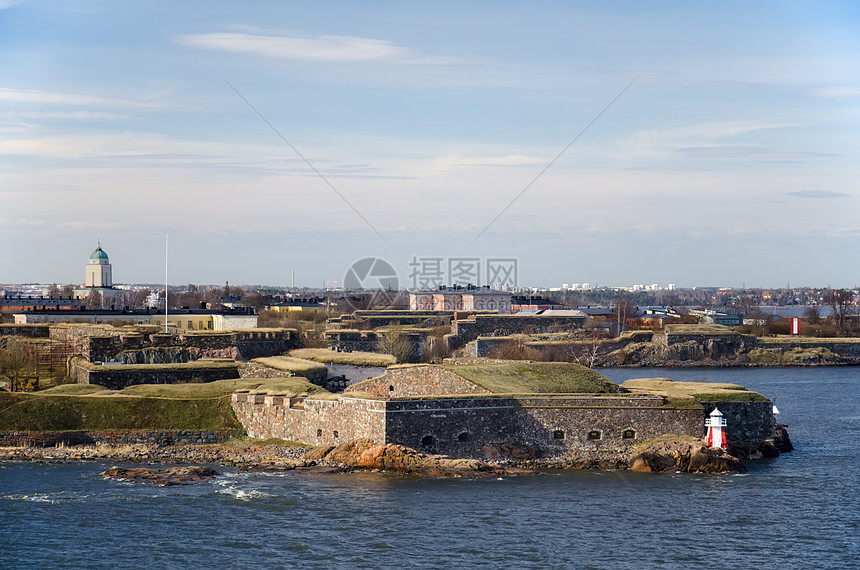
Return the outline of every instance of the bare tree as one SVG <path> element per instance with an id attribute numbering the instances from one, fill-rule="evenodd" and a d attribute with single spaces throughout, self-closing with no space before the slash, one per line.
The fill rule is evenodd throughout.
<path id="1" fill-rule="evenodd" d="M 87 309 L 101 309 L 103 305 L 103 298 L 101 292 L 96 289 L 91 290 L 87 296 L 83 298 L 84 304 Z"/>
<path id="2" fill-rule="evenodd" d="M 634 305 L 629 299 L 623 298 L 619 298 L 616 302 L 613 315 L 617 328 L 617 334 L 620 335 L 625 330 L 626 326 L 627 320 L 634 315 L 636 307 Z"/>
<path id="3" fill-rule="evenodd" d="M 811 324 L 819 324 L 821 317 L 820 312 L 820 308 L 816 305 L 811 305 L 806 308 L 801 316 L 805 319 Z"/>
<path id="4" fill-rule="evenodd" d="M 52 283 L 47 290 L 47 297 L 51 299 L 57 299 L 61 294 L 60 289 L 56 283 Z"/>
<path id="5" fill-rule="evenodd" d="M 251 307 L 258 312 L 269 303 L 267 296 L 258 291 L 250 291 L 241 298 L 241 302 L 244 306 Z"/>
<path id="6" fill-rule="evenodd" d="M 0 372 L 9 382 L 10 389 L 14 390 L 18 379 L 26 369 L 32 367 L 33 365 L 25 347 L 22 343 L 15 341 L 7 343 L 6 349 L 0 349 Z"/>
<path id="7" fill-rule="evenodd" d="M 126 304 L 132 309 L 141 309 L 145 308 L 147 300 L 151 292 L 147 287 L 142 289 L 136 289 L 129 292 L 126 296 Z"/>
<path id="8" fill-rule="evenodd" d="M 403 363 L 410 362 L 414 359 L 415 355 L 413 344 L 407 335 L 398 330 L 389 330 L 378 337 L 378 345 L 381 352 L 393 355 L 396 359 L 398 363 Z"/>
<path id="9" fill-rule="evenodd" d="M 854 304 L 853 295 L 850 290 L 842 289 L 836 290 L 829 290 L 824 297 L 824 302 L 828 304 L 832 310 L 831 317 L 840 335 L 845 334 L 846 317 L 853 313 Z"/>

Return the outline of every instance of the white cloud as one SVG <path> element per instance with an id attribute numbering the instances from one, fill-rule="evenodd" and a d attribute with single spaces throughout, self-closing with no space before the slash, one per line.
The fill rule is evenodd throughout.
<path id="1" fill-rule="evenodd" d="M 809 198 L 820 199 L 839 198 L 848 197 L 849 194 L 834 191 L 815 189 L 817 190 L 805 190 L 785 193 L 788 195 L 799 198 Z"/>
<path id="2" fill-rule="evenodd" d="M 455 60 L 438 57 L 418 56 L 408 49 L 396 45 L 389 41 L 351 36 L 340 36 L 326 35 L 314 37 L 298 37 L 241 33 L 208 33 L 204 34 L 189 34 L 178 36 L 177 40 L 180 44 L 192 47 L 236 53 L 245 53 L 275 58 L 308 61 L 347 62 L 385 62 L 439 64 L 452 62 Z"/>
<path id="3" fill-rule="evenodd" d="M 860 98 L 860 87 L 833 86 L 815 89 L 808 92 L 808 95 L 814 98 L 829 99 L 845 99 Z"/>
<path id="4" fill-rule="evenodd" d="M 126 115 L 112 113 L 83 111 L 59 112 L 38 112 L 37 111 L 20 113 L 21 117 L 29 119 L 52 119 L 85 120 L 114 120 L 127 118 Z"/>
<path id="5" fill-rule="evenodd" d="M 621 154 L 629 157 L 668 158 L 678 152 L 687 152 L 691 149 L 717 149 L 714 153 L 725 152 L 718 149 L 724 146 L 719 141 L 764 130 L 794 126 L 783 123 L 760 121 L 727 121 L 720 122 L 697 124 L 667 129 L 650 129 L 638 131 L 626 141 L 621 144 Z M 740 145 L 733 145 L 726 148 L 736 152 Z"/>
<path id="6" fill-rule="evenodd" d="M 5 9 L 7 9 L 23 2 L 23 0 L 0 0 L 0 10 Z"/>
<path id="7" fill-rule="evenodd" d="M 20 103 L 53 104 L 80 106 L 115 107 L 138 108 L 159 108 L 163 105 L 153 102 L 100 96 L 96 95 L 35 90 L 26 90 L 6 88 L 0 88 L 0 101 L 6 101 Z"/>
<path id="8" fill-rule="evenodd" d="M 541 164 L 547 163 L 549 159 L 515 154 L 499 156 L 449 156 L 438 158 L 431 163 L 431 170 L 440 171 L 458 167 L 483 166 L 515 166 Z"/>

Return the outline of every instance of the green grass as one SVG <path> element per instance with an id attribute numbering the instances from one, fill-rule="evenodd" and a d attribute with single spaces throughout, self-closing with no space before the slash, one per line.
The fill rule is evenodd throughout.
<path id="1" fill-rule="evenodd" d="M 620 391 L 618 386 L 597 372 L 581 365 L 570 363 L 536 362 L 538 363 L 513 363 L 462 365 L 457 366 L 451 365 L 445 367 L 487 389 L 494 393 L 507 394 L 561 394 L 584 393 L 610 393 Z"/>
<path id="2" fill-rule="evenodd" d="M 715 324 L 669 324 L 665 326 L 667 333 L 671 334 L 694 335 L 732 334 L 736 331 L 727 326 Z"/>
<path id="3" fill-rule="evenodd" d="M 231 409 L 230 396 L 234 391 L 241 390 L 290 396 L 302 394 L 329 394 L 325 390 L 307 382 L 304 378 L 222 380 L 208 383 L 152 385 L 138 385 L 105 394 L 91 395 L 75 395 L 70 385 L 34 393 L 0 393 L 0 431 L 16 431 L 127 430 L 136 429 L 159 430 L 183 430 L 242 429 Z"/>
<path id="4" fill-rule="evenodd" d="M 96 384 L 63 384 L 44 390 L 39 391 L 38 394 L 43 395 L 86 395 L 101 391 L 108 390 L 104 387 Z"/>
<path id="5" fill-rule="evenodd" d="M 847 343 L 860 343 L 860 337 L 803 337 L 792 335 L 780 335 L 775 337 L 762 337 L 757 341 L 761 344 L 780 346 L 793 343 L 804 344 L 824 344 Z"/>
<path id="6" fill-rule="evenodd" d="M 310 374 L 322 374 L 327 373 L 327 369 L 325 365 L 306 359 L 289 356 L 276 356 L 272 357 L 255 358 L 251 361 L 273 369 L 292 372 L 299 375 Z"/>
<path id="7" fill-rule="evenodd" d="M 147 384 L 130 386 L 116 393 L 119 394 L 133 396 L 158 398 L 197 399 L 217 398 L 231 395 L 233 392 L 241 390 L 256 391 L 256 393 L 282 393 L 293 396 L 304 393 L 326 392 L 323 389 L 310 383 L 302 377 L 293 378 L 251 379 L 230 379 L 204 383 L 166 384 Z"/>
<path id="8" fill-rule="evenodd" d="M 767 401 L 769 400 L 760 394 L 748 390 L 740 385 L 724 383 L 698 382 L 676 382 L 666 378 L 644 378 L 627 380 L 621 385 L 624 389 L 640 391 L 645 391 L 671 399 L 683 400 L 691 398 L 697 401 Z"/>
<path id="9" fill-rule="evenodd" d="M 396 364 L 396 359 L 393 355 L 358 351 L 352 352 L 337 352 L 322 348 L 304 348 L 291 350 L 288 354 L 289 356 L 313 361 L 321 363 L 343 364 L 359 366 L 364 366 L 385 367 Z"/>
<path id="10" fill-rule="evenodd" d="M 215 429 L 242 429 L 235 417 L 228 397 L 200 400 L 180 400 L 153 398 L 83 396 L 49 396 L 15 393 L 0 393 L 0 431 L 46 431 L 140 429 L 154 430 Z"/>

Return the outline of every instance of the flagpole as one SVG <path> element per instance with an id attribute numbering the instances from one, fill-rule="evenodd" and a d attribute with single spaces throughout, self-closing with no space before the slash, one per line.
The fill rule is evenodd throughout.
<path id="1" fill-rule="evenodd" d="M 165 328 L 164 332 L 167 333 L 168 331 L 168 235 L 166 232 L 165 237 Z"/>

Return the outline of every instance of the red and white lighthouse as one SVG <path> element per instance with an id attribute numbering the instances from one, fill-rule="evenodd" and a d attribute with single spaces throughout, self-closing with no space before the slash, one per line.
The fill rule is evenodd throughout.
<path id="1" fill-rule="evenodd" d="M 707 433 L 707 445 L 711 447 L 726 449 L 727 446 L 725 432 L 726 421 L 722 413 L 716 407 L 705 421 L 705 426 L 708 428 Z"/>

